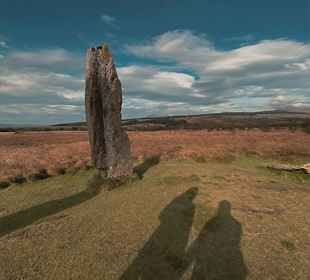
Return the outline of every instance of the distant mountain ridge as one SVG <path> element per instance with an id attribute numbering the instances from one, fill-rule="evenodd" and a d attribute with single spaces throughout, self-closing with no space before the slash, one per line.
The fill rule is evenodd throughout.
<path id="1" fill-rule="evenodd" d="M 182 115 L 160 116 L 150 116 L 138 118 L 133 118 L 123 119 L 123 123 L 125 124 L 129 122 L 135 121 L 139 122 L 155 120 L 173 119 L 188 118 L 213 117 L 237 116 L 253 116 L 257 115 L 260 116 L 265 115 L 269 115 L 273 116 L 278 114 L 283 115 L 287 115 L 291 116 L 296 115 L 300 116 L 304 115 L 306 117 L 308 116 L 310 119 L 310 112 L 298 112 L 282 111 L 278 110 L 280 111 L 268 111 L 246 112 L 230 112 L 202 114 L 186 115 Z M 86 122 L 75 122 L 71 123 L 67 123 L 55 124 L 51 126 L 81 126 L 86 125 Z"/>
<path id="2" fill-rule="evenodd" d="M 256 128 L 258 129 L 267 130 L 275 128 L 286 128 L 292 130 L 301 129 L 305 131 L 310 131 L 310 112 L 297 112 L 275 111 L 264 111 L 262 112 L 234 112 L 207 114 L 195 115 L 162 116 L 156 117 L 150 117 L 126 119 L 122 121 L 124 128 L 129 131 L 153 131 L 164 130 L 187 129 L 193 129 L 191 130 L 202 129 L 213 130 L 252 129 Z M 0 126 L 0 131 L 57 131 L 87 131 L 87 126 L 86 122 L 75 122 L 73 123 L 65 123 L 42 126 L 13 126 L 9 127 L 8 125 Z"/>

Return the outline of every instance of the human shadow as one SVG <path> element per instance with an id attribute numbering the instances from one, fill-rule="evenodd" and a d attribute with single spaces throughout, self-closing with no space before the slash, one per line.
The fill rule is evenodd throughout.
<path id="1" fill-rule="evenodd" d="M 187 257 L 193 264 L 192 280 L 245 280 L 247 275 L 247 268 L 244 262 L 240 246 L 240 244 L 242 233 L 242 226 L 231 214 L 231 204 L 227 201 L 221 201 L 219 204 L 217 215 L 206 223 L 198 237 L 190 247 L 188 251 Z"/>
<path id="2" fill-rule="evenodd" d="M 154 155 L 156 156 L 152 156 L 145 159 L 143 163 L 140 164 L 135 167 L 134 168 L 134 173 L 137 174 L 137 175 L 139 179 L 143 179 L 144 174 L 148 171 L 147 170 L 156 165 L 159 164 L 160 160 L 160 155 Z"/>
<path id="3" fill-rule="evenodd" d="M 49 201 L 39 205 L 37 205 L 27 209 L 19 211 L 10 215 L 6 216 L 0 218 L 0 238 L 5 235 L 27 226 L 35 222 L 40 219 L 60 212 L 64 210 L 80 204 L 94 197 L 100 193 L 102 187 L 96 186 L 89 186 L 86 190 L 65 198 Z"/>
<path id="4" fill-rule="evenodd" d="M 185 255 L 185 251 L 188 241 L 193 221 L 195 211 L 195 207 L 193 201 L 198 192 L 198 188 L 190 188 L 189 190 L 177 197 L 166 206 L 161 212 L 159 216 L 160 224 L 127 269 L 120 278 L 122 280 L 151 280 L 155 279 L 168 280 L 180 279 L 186 264 L 184 260 Z"/>

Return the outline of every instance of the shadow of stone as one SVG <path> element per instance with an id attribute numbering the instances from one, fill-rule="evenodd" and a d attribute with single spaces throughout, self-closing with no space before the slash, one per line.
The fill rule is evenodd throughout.
<path id="1" fill-rule="evenodd" d="M 147 170 L 156 165 L 159 164 L 160 160 L 160 155 L 156 155 L 156 156 L 149 157 L 145 159 L 143 163 L 140 164 L 134 168 L 134 173 L 137 174 L 137 175 L 139 179 L 143 179 L 144 174 L 148 171 Z"/>
<path id="2" fill-rule="evenodd" d="M 185 264 L 185 252 L 192 226 L 195 209 L 193 201 L 198 192 L 198 188 L 192 188 L 177 197 L 162 210 L 159 217 L 160 221 L 160 224 L 143 247 L 127 269 L 120 278 L 122 280 L 134 280 L 138 279 L 142 280 L 165 279 L 169 280 L 180 279 L 184 269 L 186 268 Z"/>
<path id="3" fill-rule="evenodd" d="M 240 244 L 242 233 L 242 226 L 231 214 L 231 204 L 227 201 L 220 201 L 217 215 L 206 223 L 198 237 L 190 247 L 187 253 L 187 262 L 193 264 L 192 280 L 206 279 L 227 280 L 245 280 L 248 272 L 247 268 L 244 262 L 240 246 Z"/>
<path id="4" fill-rule="evenodd" d="M 46 202 L 42 204 L 34 206 L 30 208 L 23 210 L 10 215 L 6 216 L 0 218 L 0 237 L 32 224 L 38 220 L 54 214 L 58 213 L 64 210 L 80 204 L 98 195 L 101 191 L 101 187 L 88 187 L 87 189 L 74 195 L 61 199 Z"/>

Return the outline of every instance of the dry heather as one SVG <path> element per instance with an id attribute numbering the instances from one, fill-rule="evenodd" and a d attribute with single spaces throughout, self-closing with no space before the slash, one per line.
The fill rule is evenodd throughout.
<path id="1" fill-rule="evenodd" d="M 138 132 L 129 132 L 132 148 L 132 154 L 135 159 L 147 156 L 160 154 L 164 158 L 192 158 L 202 161 L 209 159 L 227 160 L 238 154 L 244 153 L 249 154 L 256 154 L 263 157 L 273 157 L 292 160 L 303 157 L 310 158 L 310 135 L 299 131 L 293 133 L 286 130 L 278 130 L 266 132 L 256 130 L 238 131 L 178 130 L 174 131 Z M 87 132 L 28 132 L 26 133 L 0 133 L 0 179 L 21 174 L 26 176 L 43 168 L 47 169 L 50 175 L 57 173 L 64 168 L 84 168 L 89 162 L 89 149 Z"/>

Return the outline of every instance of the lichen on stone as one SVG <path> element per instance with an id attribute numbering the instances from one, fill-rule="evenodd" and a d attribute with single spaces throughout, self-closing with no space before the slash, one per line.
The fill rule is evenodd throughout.
<path id="1" fill-rule="evenodd" d="M 107 44 L 103 42 L 104 43 L 100 44 L 102 45 L 96 48 L 100 51 L 100 53 L 103 59 L 108 60 L 106 59 L 111 59 L 112 56 L 109 50 L 109 48 Z"/>

